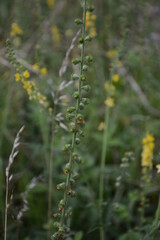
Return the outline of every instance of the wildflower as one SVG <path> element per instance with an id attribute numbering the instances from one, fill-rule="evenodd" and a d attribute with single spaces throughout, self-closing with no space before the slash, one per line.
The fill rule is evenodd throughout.
<path id="1" fill-rule="evenodd" d="M 47 75 L 48 72 L 46 68 L 44 66 L 42 69 L 41 67 L 41 71 L 40 69 L 42 75 Z"/>
<path id="2" fill-rule="evenodd" d="M 110 97 L 109 97 L 105 100 L 105 104 L 109 107 L 113 107 L 114 105 L 114 99 Z"/>
<path id="3" fill-rule="evenodd" d="M 104 122 L 100 122 L 99 126 L 98 127 L 99 132 L 100 131 L 104 130 L 105 126 L 105 123 Z"/>
<path id="4" fill-rule="evenodd" d="M 96 32 L 95 24 L 96 16 L 95 14 L 91 14 L 91 13 L 87 11 L 86 14 L 86 30 L 90 31 L 89 32 L 89 34 L 91 37 L 95 37 L 97 33 Z"/>
<path id="5" fill-rule="evenodd" d="M 35 70 L 38 71 L 39 71 L 40 68 L 38 64 L 36 63 L 32 65 Z"/>
<path id="6" fill-rule="evenodd" d="M 54 24 L 51 28 L 52 38 L 55 43 L 58 44 L 61 42 L 61 35 L 57 26 L 55 25 Z"/>
<path id="7" fill-rule="evenodd" d="M 114 74 L 112 77 L 112 81 L 114 82 L 118 82 L 119 80 L 119 75 L 118 74 Z"/>
<path id="8" fill-rule="evenodd" d="M 22 35 L 23 33 L 22 29 L 20 27 L 17 23 L 12 23 L 11 28 L 11 29 L 10 35 L 13 37 L 17 35 Z"/>
<path id="9" fill-rule="evenodd" d="M 145 171 L 146 168 L 152 169 L 153 165 L 153 161 L 152 163 L 153 157 L 153 152 L 155 144 L 154 143 L 154 137 L 150 134 L 148 134 L 143 138 L 142 142 L 143 146 L 142 157 L 141 164 Z"/>
<path id="10" fill-rule="evenodd" d="M 30 77 L 30 74 L 28 70 L 27 70 L 25 71 L 24 71 L 23 75 L 26 79 Z"/>
<path id="11" fill-rule="evenodd" d="M 156 167 L 157 169 L 157 173 L 160 173 L 160 164 L 157 164 Z"/>
<path id="12" fill-rule="evenodd" d="M 117 51 L 113 49 L 110 49 L 112 50 L 108 50 L 106 53 L 106 55 L 108 58 L 112 58 L 111 59 L 116 57 L 117 53 Z"/>
<path id="13" fill-rule="evenodd" d="M 15 78 L 17 82 L 20 81 L 20 75 L 21 74 L 17 73 L 15 74 Z"/>
<path id="14" fill-rule="evenodd" d="M 48 8 L 52 9 L 54 7 L 55 1 L 53 0 L 46 0 L 46 1 Z"/>

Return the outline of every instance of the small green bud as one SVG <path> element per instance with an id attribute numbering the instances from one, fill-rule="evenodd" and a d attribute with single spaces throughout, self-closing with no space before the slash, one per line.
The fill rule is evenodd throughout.
<path id="1" fill-rule="evenodd" d="M 70 150 L 71 148 L 71 144 L 65 144 L 65 145 L 62 149 L 63 152 L 66 152 Z"/>
<path id="2" fill-rule="evenodd" d="M 72 60 L 72 63 L 75 65 L 79 64 L 81 61 L 80 59 L 76 58 Z"/>
<path id="3" fill-rule="evenodd" d="M 74 151 L 72 154 L 73 159 L 76 161 L 78 158 L 78 153 L 77 155 Z"/>
<path id="4" fill-rule="evenodd" d="M 76 116 L 72 113 L 68 113 L 67 112 L 66 117 L 67 120 L 71 120 Z"/>
<path id="5" fill-rule="evenodd" d="M 88 64 L 89 63 L 93 62 L 93 57 L 91 56 L 86 56 L 86 60 Z"/>
<path id="6" fill-rule="evenodd" d="M 76 18 L 78 19 L 75 19 L 75 23 L 78 25 L 83 24 L 83 22 L 80 18 Z"/>
<path id="7" fill-rule="evenodd" d="M 85 82 L 86 81 L 86 77 L 83 73 L 83 75 L 81 75 L 81 81 Z"/>
<path id="8" fill-rule="evenodd" d="M 67 108 L 67 112 L 70 113 L 74 112 L 76 109 L 75 107 L 71 106 Z"/>
<path id="9" fill-rule="evenodd" d="M 88 105 L 89 103 L 89 99 L 87 98 L 82 98 L 81 100 L 84 105 Z"/>
<path id="10" fill-rule="evenodd" d="M 84 42 L 84 38 L 80 37 L 79 40 L 78 40 L 80 44 L 83 44 Z"/>
<path id="11" fill-rule="evenodd" d="M 81 139 L 77 138 L 76 137 L 75 142 L 77 145 L 80 144 L 80 140 Z"/>
<path id="12" fill-rule="evenodd" d="M 82 114 L 78 114 L 77 119 L 80 120 L 84 120 L 84 116 Z"/>
<path id="13" fill-rule="evenodd" d="M 83 110 L 84 109 L 84 105 L 81 101 L 79 106 L 80 110 Z"/>
<path id="14" fill-rule="evenodd" d="M 87 7 L 87 11 L 92 12 L 96 9 L 95 8 L 93 5 L 91 5 Z"/>
<path id="15" fill-rule="evenodd" d="M 86 91 L 87 92 L 89 92 L 91 88 L 89 85 L 86 85 L 82 86 L 82 89 Z"/>
<path id="16" fill-rule="evenodd" d="M 87 37 L 86 35 L 85 41 L 87 41 L 91 42 L 93 38 L 89 35 Z"/>
<path id="17" fill-rule="evenodd" d="M 65 183 L 63 182 L 64 183 L 57 184 L 56 188 L 58 191 L 61 190 L 65 188 Z"/>
<path id="18" fill-rule="evenodd" d="M 79 97 L 79 92 L 76 91 L 75 93 L 74 91 L 73 98 L 78 99 Z"/>
<path id="19" fill-rule="evenodd" d="M 60 200 L 60 201 L 58 205 L 60 207 L 64 207 L 65 205 L 64 199 Z"/>
<path id="20" fill-rule="evenodd" d="M 72 80 L 78 80 L 79 78 L 79 76 L 78 75 L 73 73 L 71 76 Z"/>
<path id="21" fill-rule="evenodd" d="M 87 65 L 83 65 L 82 71 L 83 70 L 85 72 L 88 70 L 88 66 Z"/>

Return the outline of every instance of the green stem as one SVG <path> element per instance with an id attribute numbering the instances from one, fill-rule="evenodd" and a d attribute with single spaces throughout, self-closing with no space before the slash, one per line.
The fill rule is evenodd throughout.
<path id="1" fill-rule="evenodd" d="M 69 160 L 70 170 L 68 174 L 67 175 L 66 181 L 66 185 L 64 193 L 64 206 L 62 210 L 61 218 L 60 222 L 60 226 L 62 229 L 64 225 L 65 213 L 67 201 L 67 193 L 69 189 L 70 183 L 70 179 L 72 170 L 73 158 L 72 156 L 74 151 L 75 145 L 75 141 L 77 133 L 76 131 L 75 131 L 72 136 L 72 140 L 70 156 Z M 77 125 L 78 121 L 77 120 L 77 116 L 79 112 L 79 107 L 81 96 L 81 87 L 82 83 L 81 82 L 81 76 L 83 72 L 84 59 L 85 47 L 85 40 L 84 40 L 82 44 L 81 57 L 80 75 L 79 80 L 78 90 L 79 96 L 77 100 L 76 106 L 75 119 L 75 129 L 77 129 Z M 83 24 L 82 35 L 82 39 L 85 39 L 86 26 L 86 1 L 88 0 L 84 0 L 84 7 Z"/>
<path id="2" fill-rule="evenodd" d="M 100 174 L 99 191 L 99 209 L 100 227 L 100 240 L 104 240 L 105 238 L 104 230 L 103 213 L 103 206 L 104 188 L 104 182 L 105 166 L 105 162 L 107 150 L 108 136 L 109 117 L 110 110 L 109 107 L 107 107 L 105 115 L 105 127 L 103 135 L 102 153 L 101 159 Z"/>

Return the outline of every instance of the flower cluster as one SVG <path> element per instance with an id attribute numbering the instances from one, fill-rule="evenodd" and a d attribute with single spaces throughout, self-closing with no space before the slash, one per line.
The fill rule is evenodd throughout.
<path id="1" fill-rule="evenodd" d="M 141 164 L 142 167 L 144 172 L 148 169 L 151 170 L 153 167 L 153 152 L 155 144 L 154 143 L 154 136 L 148 133 L 143 139 L 142 141 L 143 147 L 142 155 Z"/>
<path id="2" fill-rule="evenodd" d="M 12 23 L 11 28 L 11 29 L 10 33 L 11 37 L 20 36 L 24 33 L 23 32 L 19 25 L 16 23 Z"/>
<path id="3" fill-rule="evenodd" d="M 89 100 L 86 95 L 90 89 L 90 86 L 86 82 L 87 80 L 86 73 L 89 65 L 93 60 L 92 56 L 85 56 L 85 43 L 90 39 L 89 36 L 86 36 L 86 14 L 87 6 L 86 5 L 86 0 L 84 0 L 84 9 L 83 20 L 80 19 L 76 19 L 75 22 L 77 25 L 82 25 L 82 35 L 79 39 L 79 43 L 81 47 L 81 57 L 73 59 L 72 62 L 75 65 L 80 65 L 80 74 L 74 73 L 71 75 L 72 81 L 78 82 L 78 87 L 73 94 L 73 98 L 76 102 L 75 106 L 69 106 L 67 109 L 66 118 L 69 123 L 69 130 L 72 135 L 72 141 L 64 145 L 62 151 L 69 156 L 69 162 L 65 165 L 64 170 L 64 175 L 66 176 L 66 180 L 57 185 L 56 190 L 65 192 L 63 198 L 59 201 L 58 208 L 59 212 L 53 215 L 54 218 L 60 220 L 54 222 L 54 226 L 58 229 L 56 233 L 52 236 L 52 239 L 63 239 L 65 234 L 70 231 L 69 226 L 66 226 L 67 218 L 71 217 L 72 211 L 70 205 L 67 209 L 67 201 L 68 197 L 74 197 L 76 194 L 74 187 L 76 181 L 79 175 L 74 168 L 74 163 L 79 165 L 82 161 L 81 157 L 76 152 L 75 146 L 81 144 L 81 138 L 84 137 L 84 132 L 85 120 L 84 115 L 81 113 L 87 104 L 88 106 Z M 91 11 L 92 7 L 88 7 Z M 77 86 L 77 84 L 74 85 Z"/>
<path id="4" fill-rule="evenodd" d="M 39 102 L 39 104 L 46 108 L 50 109 L 49 106 L 49 104 L 46 97 L 40 93 L 34 81 L 29 80 L 30 76 L 30 72 L 22 65 L 18 62 L 15 56 L 15 53 L 12 47 L 11 48 L 11 43 L 8 39 L 7 42 L 7 49 L 10 61 L 15 67 L 16 69 L 15 78 L 16 82 L 21 82 L 21 83 L 23 87 L 26 91 L 29 97 L 29 100 L 34 100 L 38 102 Z"/>
<path id="5" fill-rule="evenodd" d="M 97 35 L 96 30 L 95 23 L 96 19 L 96 15 L 91 13 L 92 12 L 88 11 L 86 13 L 86 30 L 90 31 L 89 32 L 89 34 L 91 37 L 95 37 Z"/>
<path id="6" fill-rule="evenodd" d="M 47 68 L 45 67 L 40 68 L 40 66 L 36 63 L 32 65 L 35 70 L 39 73 L 45 76 L 46 75 L 48 74 Z"/>

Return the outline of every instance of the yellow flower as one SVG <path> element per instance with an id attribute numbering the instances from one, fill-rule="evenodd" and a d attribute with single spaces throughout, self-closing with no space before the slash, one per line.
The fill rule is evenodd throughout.
<path id="1" fill-rule="evenodd" d="M 38 64 L 36 63 L 32 65 L 35 70 L 38 71 L 39 71 L 40 68 Z"/>
<path id="2" fill-rule="evenodd" d="M 41 67 L 41 71 L 40 69 L 42 75 L 47 75 L 48 72 L 46 68 L 44 66 L 42 69 Z"/>
<path id="3" fill-rule="evenodd" d="M 106 82 L 104 85 L 105 89 L 112 95 L 113 95 L 115 91 L 115 87 L 107 81 Z"/>
<path id="4" fill-rule="evenodd" d="M 114 74 L 112 77 L 112 81 L 114 82 L 118 82 L 119 80 L 119 75 L 118 74 Z"/>
<path id="5" fill-rule="evenodd" d="M 52 9 L 54 7 L 55 1 L 53 0 L 46 0 L 46 1 L 48 8 Z"/>
<path id="6" fill-rule="evenodd" d="M 143 148 L 142 155 L 141 164 L 144 169 L 148 169 L 146 168 L 152 169 L 153 165 L 153 161 L 152 163 L 153 157 L 153 152 L 155 144 L 154 143 L 154 136 L 150 134 L 147 134 L 142 140 Z"/>
<path id="7" fill-rule="evenodd" d="M 22 35 L 23 33 L 22 29 L 20 27 L 17 23 L 12 23 L 11 28 L 11 29 L 10 35 L 13 37 L 17 35 Z"/>
<path id="8" fill-rule="evenodd" d="M 110 97 L 109 97 L 105 100 L 105 104 L 109 107 L 113 107 L 114 105 L 114 99 Z"/>
<path id="9" fill-rule="evenodd" d="M 25 71 L 24 71 L 23 75 L 26 79 L 30 77 L 30 74 L 28 70 L 27 70 Z"/>
<path id="10" fill-rule="evenodd" d="M 92 14 L 91 13 L 87 11 L 86 14 L 86 30 L 88 30 L 91 37 L 95 37 L 97 35 L 96 30 L 95 23 L 96 17 L 96 15 Z"/>
<path id="11" fill-rule="evenodd" d="M 15 78 L 17 82 L 20 81 L 20 75 L 21 74 L 17 73 L 15 74 Z"/>
<path id="12" fill-rule="evenodd" d="M 54 24 L 51 28 L 52 38 L 55 43 L 58 44 L 62 41 L 61 40 L 62 37 L 57 26 L 55 25 Z"/>
<path id="13" fill-rule="evenodd" d="M 98 125 L 98 130 L 101 131 L 105 128 L 105 123 L 104 122 L 100 122 L 99 127 Z"/>
<path id="14" fill-rule="evenodd" d="M 115 58 L 117 54 L 117 51 L 113 49 L 112 50 L 108 50 L 106 53 L 107 57 L 113 59 L 111 58 Z"/>

